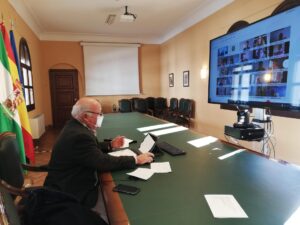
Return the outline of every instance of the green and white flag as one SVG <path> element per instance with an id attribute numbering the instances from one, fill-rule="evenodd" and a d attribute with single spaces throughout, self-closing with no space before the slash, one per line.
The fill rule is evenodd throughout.
<path id="1" fill-rule="evenodd" d="M 19 115 L 16 107 L 16 103 L 17 99 L 16 100 L 17 93 L 14 92 L 13 84 L 12 79 L 10 75 L 10 70 L 8 58 L 5 46 L 2 35 L 0 32 L 0 133 L 8 131 L 15 133 L 20 151 L 20 158 L 21 162 L 25 162 L 26 160 L 25 156 L 24 145 L 21 128 Z"/>

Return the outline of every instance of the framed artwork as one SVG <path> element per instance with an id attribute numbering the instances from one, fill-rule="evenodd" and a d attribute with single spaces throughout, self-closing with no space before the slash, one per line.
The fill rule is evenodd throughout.
<path id="1" fill-rule="evenodd" d="M 189 87 L 189 71 L 184 71 L 183 74 L 183 87 Z"/>
<path id="2" fill-rule="evenodd" d="M 174 87 L 174 73 L 170 73 L 169 76 L 169 87 Z"/>

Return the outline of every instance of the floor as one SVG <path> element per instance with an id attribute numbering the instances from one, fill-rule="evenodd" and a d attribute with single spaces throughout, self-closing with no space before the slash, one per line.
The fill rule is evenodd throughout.
<path id="1" fill-rule="evenodd" d="M 51 155 L 51 151 L 57 137 L 60 131 L 61 130 L 50 128 L 46 130 L 46 131 L 38 141 L 36 141 L 35 146 L 35 165 L 47 164 L 49 161 Z M 44 182 L 47 173 L 39 172 L 28 172 L 28 173 L 25 177 L 25 185 L 28 186 L 42 186 Z"/>

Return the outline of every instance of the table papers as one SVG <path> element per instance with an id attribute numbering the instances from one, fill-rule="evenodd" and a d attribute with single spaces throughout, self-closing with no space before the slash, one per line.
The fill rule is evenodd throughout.
<path id="1" fill-rule="evenodd" d="M 136 177 L 141 179 L 148 180 L 154 173 L 151 169 L 143 168 L 139 168 L 134 171 L 126 174 L 128 174 L 128 175 Z"/>
<path id="2" fill-rule="evenodd" d="M 130 143 L 134 140 L 132 140 L 127 138 L 124 138 L 124 142 L 123 146 L 119 147 L 122 148 L 128 148 Z"/>
<path id="3" fill-rule="evenodd" d="M 151 130 L 154 130 L 168 127 L 175 126 L 177 125 L 173 123 L 165 123 L 167 124 L 162 124 L 150 126 L 145 127 L 137 128 L 138 131 L 143 132 Z"/>
<path id="4" fill-rule="evenodd" d="M 153 138 L 152 139 L 151 135 L 147 135 L 141 144 L 139 148 L 139 151 L 143 153 L 148 152 L 152 149 L 155 144 L 155 142 Z"/>
<path id="5" fill-rule="evenodd" d="M 233 195 L 205 195 L 205 198 L 209 206 L 212 213 L 215 218 L 248 218 L 247 214 L 244 211 L 236 200 Z"/>
<path id="6" fill-rule="evenodd" d="M 161 135 L 173 133 L 185 130 L 189 129 L 188 128 L 182 126 L 178 126 L 178 127 L 171 128 L 155 131 L 149 132 L 155 136 L 159 136 Z M 147 133 L 144 133 L 144 135 L 147 135 Z"/>
<path id="7" fill-rule="evenodd" d="M 109 154 L 109 155 L 118 157 L 121 156 L 131 156 L 135 157 L 138 155 L 131 150 L 129 149 L 123 149 L 125 150 L 121 150 L 107 153 Z"/>
<path id="8" fill-rule="evenodd" d="M 210 144 L 211 143 L 212 143 L 218 140 L 217 138 L 210 136 L 206 136 L 208 137 L 205 137 L 193 140 L 186 142 L 192 145 L 197 148 L 199 148 Z"/>
<path id="9" fill-rule="evenodd" d="M 170 163 L 168 162 L 154 162 L 156 163 L 151 163 L 150 166 L 151 166 L 151 170 L 156 173 L 167 173 L 172 172 L 170 165 Z"/>

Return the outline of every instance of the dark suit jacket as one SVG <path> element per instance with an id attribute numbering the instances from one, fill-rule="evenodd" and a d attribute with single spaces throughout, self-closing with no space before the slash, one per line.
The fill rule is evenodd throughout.
<path id="1" fill-rule="evenodd" d="M 49 166 L 50 171 L 45 181 L 45 185 L 71 194 L 78 198 L 78 200 L 89 207 L 94 207 L 97 200 L 98 192 L 98 172 L 102 172 L 128 168 L 136 168 L 135 159 L 132 157 L 113 157 L 103 152 L 108 150 L 109 143 L 99 143 L 93 133 L 86 127 L 76 120 L 73 119 L 66 124 L 58 138 L 53 148 Z"/>

